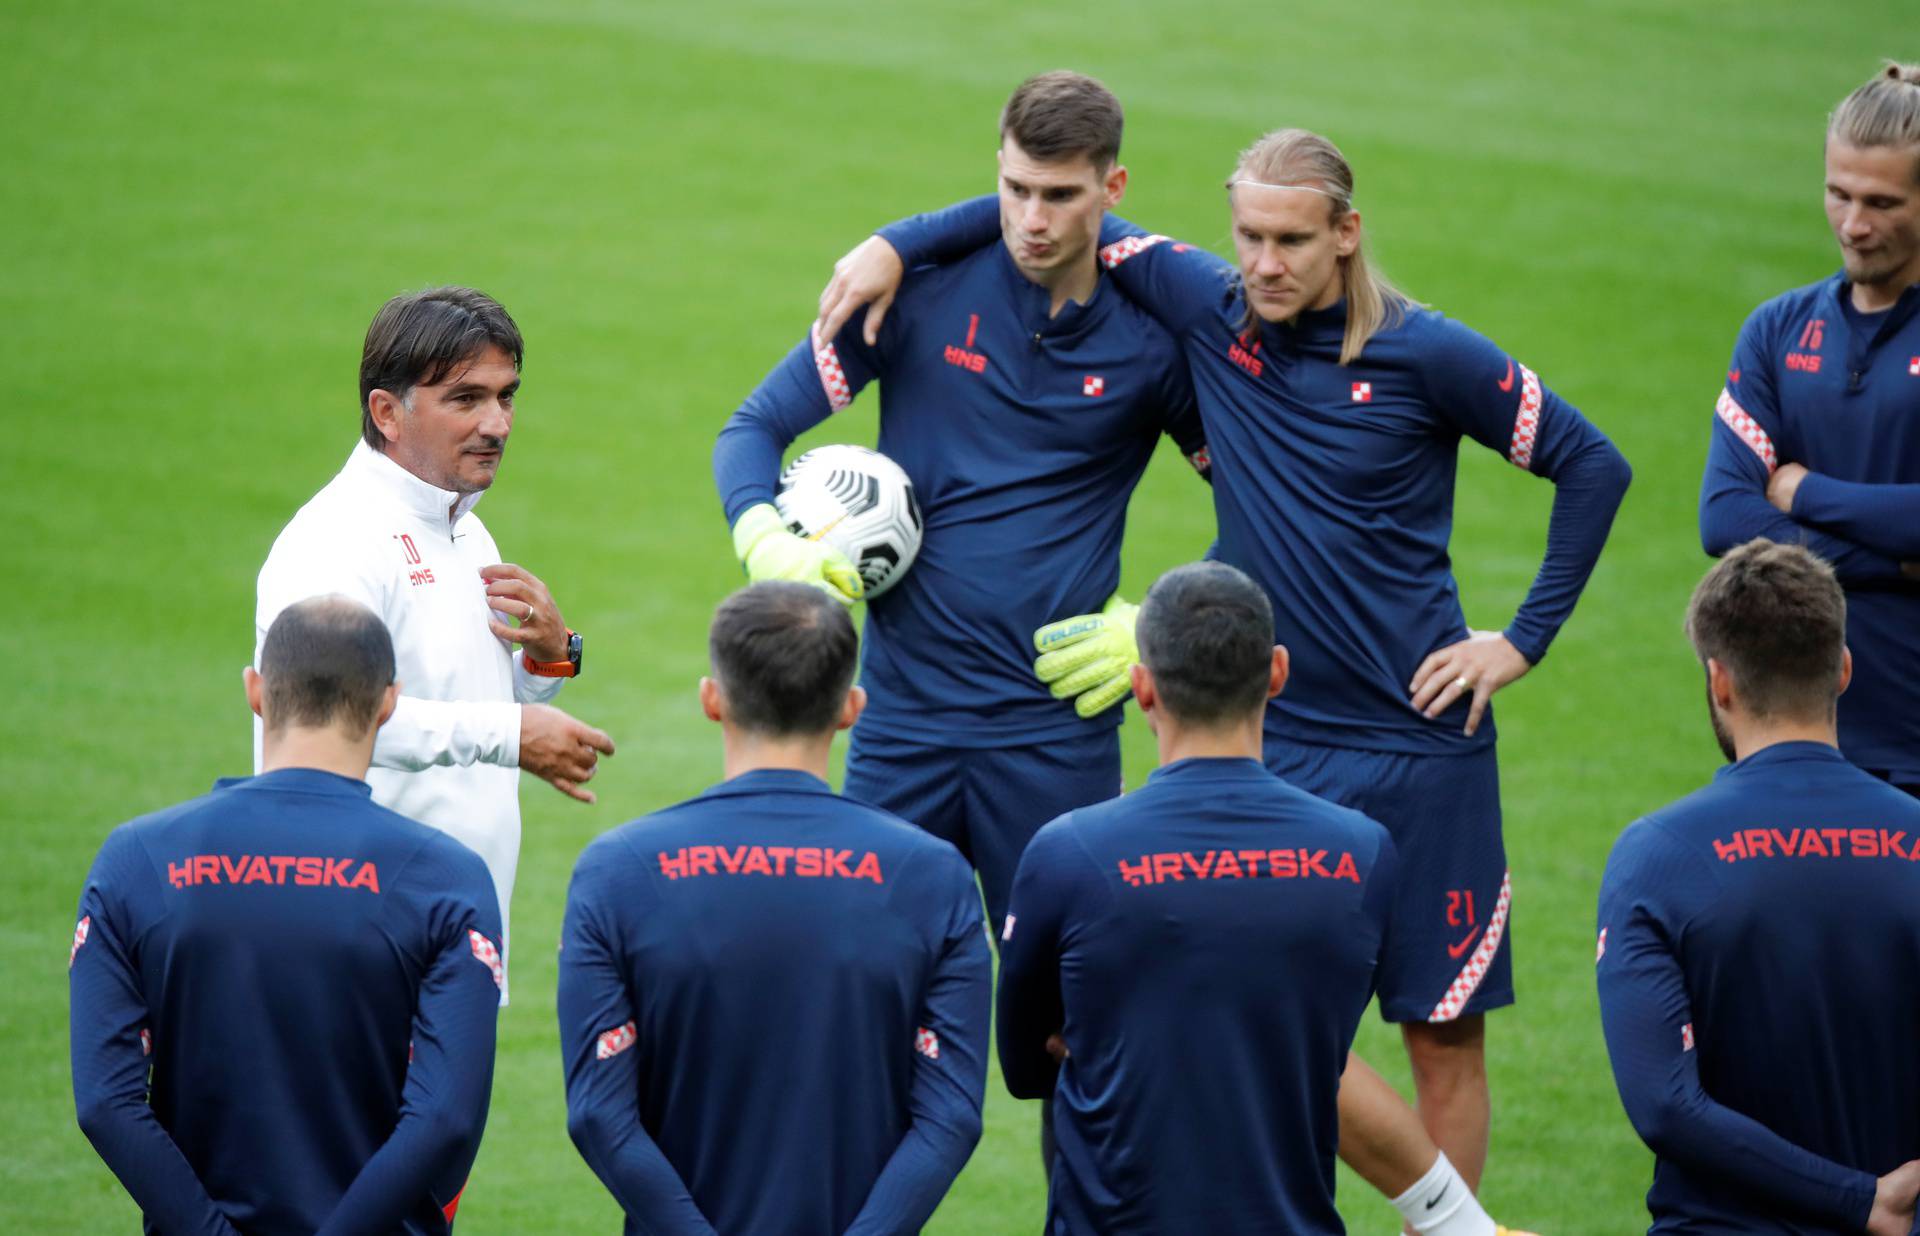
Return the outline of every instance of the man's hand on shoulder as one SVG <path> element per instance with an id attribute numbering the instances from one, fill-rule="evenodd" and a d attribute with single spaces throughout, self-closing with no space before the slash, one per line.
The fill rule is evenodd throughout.
<path id="1" fill-rule="evenodd" d="M 519 643 L 529 658 L 544 662 L 565 661 L 568 657 L 568 628 L 552 595 L 540 579 L 516 564 L 500 563 L 481 568 L 480 574 L 485 582 L 489 608 L 500 617 L 490 618 L 488 626 L 496 636 L 511 643 Z M 517 620 L 517 627 L 507 624 L 506 618 Z"/>
<path id="2" fill-rule="evenodd" d="M 1869 1236 L 1907 1236 L 1914 1228 L 1916 1213 L 1916 1199 L 1920 1194 L 1920 1159 L 1904 1164 L 1878 1179 L 1875 1196 L 1865 1229 Z"/>
<path id="3" fill-rule="evenodd" d="M 577 720 L 558 708 L 542 704 L 521 705 L 521 726 L 519 750 L 519 767 L 547 781 L 560 791 L 580 801 L 591 804 L 597 801 L 596 795 L 580 787 L 595 774 L 599 755 L 614 755 L 614 743 L 604 732 Z"/>
<path id="4" fill-rule="evenodd" d="M 814 326 L 816 344 L 832 341 L 860 307 L 870 305 L 864 324 L 863 335 L 868 346 L 876 346 L 881 325 L 894 299 L 904 274 L 904 263 L 889 241 L 873 234 L 836 262 L 831 280 L 819 298 L 819 316 Z"/>
<path id="5" fill-rule="evenodd" d="M 1797 463 L 1787 463 L 1779 466 L 1768 481 L 1766 496 L 1769 502 L 1782 513 L 1791 514 L 1795 496 L 1800 484 L 1809 473 L 1809 469 Z"/>

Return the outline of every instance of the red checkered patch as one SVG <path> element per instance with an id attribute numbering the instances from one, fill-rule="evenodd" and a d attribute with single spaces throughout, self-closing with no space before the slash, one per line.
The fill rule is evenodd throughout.
<path id="1" fill-rule="evenodd" d="M 1778 469 L 1777 454 L 1768 434 L 1739 404 L 1724 387 L 1716 403 L 1716 413 L 1761 459 L 1770 475 Z"/>
<path id="2" fill-rule="evenodd" d="M 940 1045 L 937 1035 L 928 1028 L 919 1028 L 915 1037 L 915 1050 L 930 1059 L 938 1059 L 940 1055 Z"/>
<path id="3" fill-rule="evenodd" d="M 1695 1045 L 1694 1030 L 1690 1022 L 1683 1025 L 1681 1029 L 1682 1048 L 1683 1052 L 1693 1050 Z"/>
<path id="4" fill-rule="evenodd" d="M 1084 378 L 1083 383 L 1083 394 L 1089 397 L 1098 397 L 1104 392 L 1104 378 L 1091 375 Z"/>
<path id="5" fill-rule="evenodd" d="M 1004 923 L 1001 939 L 1004 941 L 1010 940 L 1014 932 L 1016 920 L 1016 916 L 1009 912 Z"/>
<path id="6" fill-rule="evenodd" d="M 1156 235 L 1130 237 L 1102 248 L 1099 252 L 1099 260 L 1105 268 L 1112 269 L 1128 259 L 1149 248 L 1168 241 L 1168 236 Z"/>
<path id="7" fill-rule="evenodd" d="M 1913 375 L 1920 376 L 1920 356 L 1916 356 L 1911 359 L 1909 365 L 1909 373 Z"/>
<path id="8" fill-rule="evenodd" d="M 1536 374 L 1522 364 L 1519 368 L 1522 381 L 1521 397 L 1516 416 L 1508 457 L 1510 462 L 1524 470 L 1530 470 L 1538 432 L 1543 396 L 1542 386 Z"/>
<path id="9" fill-rule="evenodd" d="M 505 977 L 503 964 L 497 947 L 477 930 L 470 929 L 469 934 L 471 951 L 474 957 L 489 968 L 496 986 L 504 990 Z"/>
<path id="10" fill-rule="evenodd" d="M 1503 938 L 1510 911 L 1511 898 L 1510 873 L 1504 873 L 1496 903 L 1481 941 L 1427 1019 L 1431 1023 L 1449 1022 L 1459 1017 L 1465 1006 L 1484 979 Z"/>
<path id="11" fill-rule="evenodd" d="M 86 942 L 90 932 L 90 915 L 81 918 L 78 922 L 74 931 L 69 960 L 70 971 L 79 951 Z"/>
<path id="12" fill-rule="evenodd" d="M 1606 951 L 1607 928 L 1601 927 L 1598 937 L 1596 951 L 1596 966 L 1603 959 Z"/>
<path id="13" fill-rule="evenodd" d="M 1204 445 L 1186 457 L 1195 471 L 1203 474 L 1209 471 L 1211 463 L 1209 448 Z"/>
<path id="14" fill-rule="evenodd" d="M 1370 402 L 1372 397 L 1372 390 L 1370 382 L 1353 382 L 1351 388 L 1351 400 L 1355 402 Z"/>
<path id="15" fill-rule="evenodd" d="M 852 402 L 852 393 L 832 340 L 823 342 L 818 334 L 817 325 L 810 333 L 817 372 L 833 411 L 842 410 Z"/>
<path id="16" fill-rule="evenodd" d="M 620 1026 L 604 1032 L 598 1036 L 596 1048 L 596 1059 L 601 1060 L 609 1059 L 632 1047 L 637 1039 L 637 1030 L 635 1022 L 630 1021 Z"/>
<path id="17" fill-rule="evenodd" d="M 143 1056 L 150 1056 L 152 1049 L 152 1042 L 150 1029 L 142 1027 L 139 1032 L 139 1038 L 141 1045 Z"/>

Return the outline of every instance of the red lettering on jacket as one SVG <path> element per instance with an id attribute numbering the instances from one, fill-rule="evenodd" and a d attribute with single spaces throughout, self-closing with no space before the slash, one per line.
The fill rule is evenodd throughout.
<path id="1" fill-rule="evenodd" d="M 185 856 L 181 861 L 167 863 L 169 885 L 181 889 L 207 885 L 259 884 L 306 887 L 326 886 L 347 889 L 364 889 L 377 895 L 380 891 L 377 867 L 374 862 L 350 857 L 334 858 L 306 855 L 223 854 Z"/>
<path id="2" fill-rule="evenodd" d="M 945 345 L 944 358 L 947 363 L 960 367 L 976 374 L 982 373 L 987 366 L 988 358 L 983 354 L 952 345 Z"/>
<path id="3" fill-rule="evenodd" d="M 1135 860 L 1117 859 L 1117 871 L 1125 885 L 1143 887 L 1173 882 L 1260 878 L 1285 879 L 1306 878 L 1335 879 L 1362 883 L 1352 852 L 1342 851 L 1328 869 L 1329 850 L 1279 849 L 1270 851 L 1248 850 L 1214 850 L 1197 853 L 1185 851 L 1142 854 Z"/>
<path id="4" fill-rule="evenodd" d="M 856 862 L 853 850 L 806 846 L 771 846 L 756 844 L 744 844 L 732 847 L 702 845 L 682 848 L 674 853 L 659 852 L 657 857 L 660 873 L 670 880 L 712 875 L 852 879 L 884 884 L 883 868 L 876 852 L 863 851 Z"/>
<path id="5" fill-rule="evenodd" d="M 1920 845 L 1908 849 L 1904 844 L 1908 833 L 1881 828 L 1832 826 L 1817 828 L 1771 829 L 1751 828 L 1734 830 L 1724 838 L 1711 840 L 1715 855 L 1725 863 L 1757 858 L 1838 858 L 1915 860 L 1920 857 Z"/>

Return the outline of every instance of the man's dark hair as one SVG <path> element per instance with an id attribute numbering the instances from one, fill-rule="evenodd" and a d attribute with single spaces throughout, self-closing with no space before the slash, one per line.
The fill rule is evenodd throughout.
<path id="1" fill-rule="evenodd" d="M 1098 80 L 1071 71 L 1052 71 L 1031 77 L 1017 87 L 1002 110 L 999 133 L 1003 142 L 1010 136 L 1029 157 L 1042 162 L 1060 162 L 1083 155 L 1102 172 L 1119 156 L 1123 130 L 1123 112 L 1118 99 Z"/>
<path id="2" fill-rule="evenodd" d="M 1244 573 L 1221 562 L 1198 562 L 1167 571 L 1148 591 L 1138 614 L 1136 636 L 1143 663 L 1151 673 L 1160 704 L 1177 721 L 1203 726 L 1238 721 L 1259 710 L 1268 698 L 1274 642 L 1274 622 L 1270 603 L 1264 592 Z"/>
<path id="3" fill-rule="evenodd" d="M 1728 552 L 1696 586 L 1686 614 L 1685 630 L 1703 666 L 1710 659 L 1719 661 L 1731 676 L 1743 707 L 1757 717 L 1830 718 L 1834 714 L 1845 644 L 1846 601 L 1833 569 L 1805 548 L 1759 538 Z"/>
<path id="4" fill-rule="evenodd" d="M 289 727 L 337 727 L 356 739 L 364 736 L 373 724 L 385 691 L 395 681 L 395 659 L 390 636 L 382 620 L 364 605 L 339 595 L 312 597 L 285 608 L 269 627 L 256 669 L 263 679 L 262 715 L 267 728 L 278 731 Z"/>
<path id="5" fill-rule="evenodd" d="M 710 629 L 709 650 L 713 672 L 728 706 L 729 719 L 739 728 L 771 736 L 800 736 L 834 731 L 857 668 L 857 638 L 847 610 L 819 587 L 802 583 L 770 581 L 752 584 L 730 595 L 717 609 Z"/>
<path id="6" fill-rule="evenodd" d="M 521 366 L 525 347 L 516 324 L 501 304 L 473 288 L 441 287 L 394 297 L 379 310 L 367 331 L 360 370 L 363 439 L 374 449 L 384 451 L 386 442 L 370 414 L 370 394 L 381 388 L 404 400 L 415 386 L 438 384 L 493 346 L 510 356 L 516 369 Z"/>

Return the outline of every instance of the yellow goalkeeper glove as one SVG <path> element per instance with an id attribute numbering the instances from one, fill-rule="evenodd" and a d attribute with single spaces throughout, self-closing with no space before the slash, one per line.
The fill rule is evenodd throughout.
<path id="1" fill-rule="evenodd" d="M 782 580 L 816 584 L 850 607 L 863 596 L 863 583 L 858 570 L 845 554 L 821 541 L 804 538 L 789 531 L 773 505 L 762 502 L 743 511 L 732 530 L 734 549 L 751 581 Z"/>
<path id="2" fill-rule="evenodd" d="M 1040 681 L 1049 685 L 1055 699 L 1075 698 L 1076 713 L 1087 719 L 1123 700 L 1131 693 L 1130 668 L 1140 659 L 1134 631 L 1139 607 L 1114 594 L 1099 614 L 1079 615 L 1043 626 L 1034 633 L 1035 648 L 1041 653 L 1033 666 Z"/>

